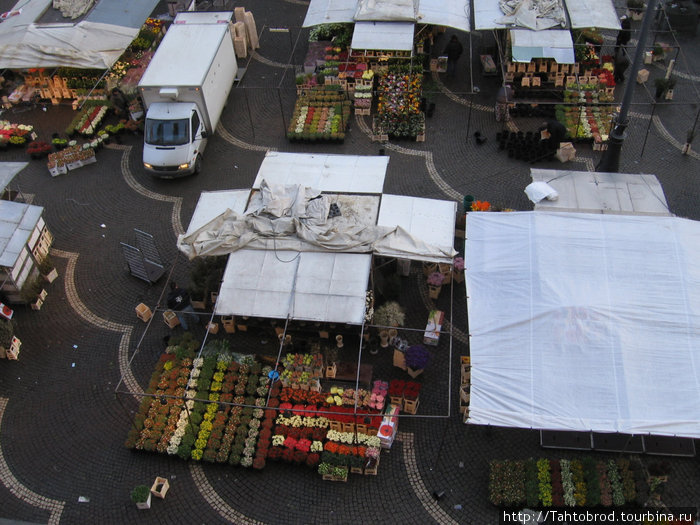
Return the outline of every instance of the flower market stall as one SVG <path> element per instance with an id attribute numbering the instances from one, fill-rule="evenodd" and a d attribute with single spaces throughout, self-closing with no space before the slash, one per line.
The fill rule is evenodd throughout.
<path id="1" fill-rule="evenodd" d="M 422 346 L 423 329 L 397 333 L 404 321 L 383 306 L 375 310 L 371 276 L 373 256 L 438 261 L 449 266 L 453 257 L 455 203 L 381 194 L 389 158 L 269 152 L 251 189 L 203 192 L 186 233 L 178 240 L 178 247 L 190 257 L 226 255 L 221 286 L 217 289 L 204 346 L 189 335 L 169 338 L 168 347 L 158 363 L 127 440 L 129 448 L 158 451 L 188 459 L 262 468 L 271 460 L 313 467 L 325 480 L 344 481 L 352 474 L 377 475 L 381 448 L 390 448 L 402 416 L 420 416 L 421 399 L 428 387 L 423 372 L 438 350 Z M 387 331 L 387 345 L 406 353 L 404 368 L 394 366 L 391 352 L 376 353 L 372 363 L 361 357 L 374 322 L 397 326 Z M 238 246 L 229 234 L 210 244 L 203 239 L 253 226 L 265 228 L 266 220 L 278 234 L 271 245 L 261 238 Z M 255 329 L 255 338 L 275 336 L 274 354 L 244 355 L 235 352 L 235 337 L 246 337 L 249 329 Z M 326 239 L 317 245 L 312 233 L 325 222 L 346 236 L 352 228 L 383 233 L 376 237 Z M 293 200 L 292 213 L 301 213 L 305 240 L 281 233 Z M 319 214 L 313 209 L 328 199 L 340 213 L 332 215 L 322 206 Z M 444 335 L 442 348 L 451 347 L 451 338 Z M 219 318 L 225 329 L 219 338 Z M 242 235 L 247 238 L 258 235 L 250 231 Z"/>

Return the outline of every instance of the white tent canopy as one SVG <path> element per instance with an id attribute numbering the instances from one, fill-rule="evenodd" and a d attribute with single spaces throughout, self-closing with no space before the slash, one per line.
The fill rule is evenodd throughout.
<path id="1" fill-rule="evenodd" d="M 274 152 L 267 152 L 253 184 L 253 189 L 259 189 L 263 180 L 275 185 L 299 184 L 326 192 L 336 192 L 378 194 L 382 192 L 387 168 L 389 160 L 389 156 L 364 156 L 321 154 L 305 154 Z"/>
<path id="2" fill-rule="evenodd" d="M 414 28 L 413 22 L 356 22 L 354 29 L 351 45 L 351 49 L 368 50 L 409 51 L 413 50 Z"/>
<path id="3" fill-rule="evenodd" d="M 456 204 L 452 202 L 381 194 L 389 157 L 371 157 L 307 154 L 285 154 L 269 152 L 262 164 L 252 190 L 233 190 L 202 193 L 187 231 L 178 241 L 178 247 L 191 257 L 202 255 L 228 255 L 228 261 L 216 306 L 217 315 L 240 315 L 360 324 L 364 321 L 365 303 L 372 253 L 403 258 L 451 263 L 455 253 L 453 247 Z M 331 204 L 338 206 L 341 215 L 329 215 Z M 301 185 L 309 182 L 318 184 L 320 190 Z M 266 173 L 275 183 L 262 178 Z"/>
<path id="4" fill-rule="evenodd" d="M 322 24 L 337 23 L 353 23 L 357 21 L 409 21 L 419 23 L 441 25 L 468 32 L 470 31 L 470 15 L 469 0 L 404 0 L 391 2 L 391 9 L 378 13 L 374 10 L 370 10 L 367 6 L 372 4 L 376 7 L 380 3 L 371 1 L 359 0 L 311 0 L 302 27 L 308 27 Z"/>
<path id="5" fill-rule="evenodd" d="M 700 438 L 700 223 L 675 217 L 663 217 L 551 212 L 518 212 L 510 213 L 469 213 L 467 219 L 466 268 L 472 373 L 470 419 L 472 423 L 525 428 L 669 435 Z"/>
<path id="6" fill-rule="evenodd" d="M 110 69 L 137 35 L 142 24 L 157 4 L 157 0 L 100 0 L 82 21 L 75 23 L 69 21 L 58 23 L 38 23 L 40 16 L 53 5 L 51 0 L 20 1 L 14 9 L 21 8 L 21 14 L 9 18 L 0 25 L 0 68 L 22 69 L 66 66 L 90 69 Z M 114 9 L 115 3 L 119 3 L 119 9 Z"/>
<path id="7" fill-rule="evenodd" d="M 620 29 L 620 23 L 613 2 L 609 0 L 570 0 L 565 2 L 572 28 L 589 28 L 593 27 L 603 29 Z M 474 21 L 476 30 L 499 29 L 510 27 L 504 20 L 504 14 L 499 5 L 499 0 L 474 0 Z"/>
<path id="8" fill-rule="evenodd" d="M 552 58 L 561 64 L 574 64 L 575 58 L 571 33 L 567 30 L 558 30 L 536 31 L 525 29 L 511 29 L 512 56 L 514 62 L 524 62 L 528 63 L 534 58 Z"/>
<path id="9" fill-rule="evenodd" d="M 602 173 L 598 172 L 531 169 L 532 182 L 545 182 L 559 194 L 556 200 L 542 200 L 535 204 L 535 211 L 571 211 L 597 213 L 613 213 L 659 215 L 671 216 L 660 182 L 654 175 L 644 174 Z"/>

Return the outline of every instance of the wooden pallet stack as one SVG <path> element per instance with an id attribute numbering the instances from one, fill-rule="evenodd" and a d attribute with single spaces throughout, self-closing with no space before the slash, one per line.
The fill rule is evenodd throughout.
<path id="1" fill-rule="evenodd" d="M 460 396 L 460 412 L 463 417 L 463 422 L 466 423 L 469 415 L 470 389 L 471 375 L 471 365 L 469 356 L 461 356 L 461 382 L 459 390 Z"/>

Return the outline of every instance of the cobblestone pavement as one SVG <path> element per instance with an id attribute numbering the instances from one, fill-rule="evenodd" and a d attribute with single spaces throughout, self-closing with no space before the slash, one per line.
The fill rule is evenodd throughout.
<path id="1" fill-rule="evenodd" d="M 133 316 L 136 303 L 158 304 L 165 280 L 151 287 L 128 275 L 118 243 L 132 240 L 134 227 L 152 233 L 174 279 L 187 283 L 188 263 L 175 249 L 175 236 L 186 228 L 201 191 L 250 187 L 266 150 L 377 155 L 381 146 L 390 158 L 385 192 L 458 201 L 467 193 L 514 209 L 532 209 L 523 192 L 529 180 L 529 165 L 508 158 L 497 150 L 492 107 L 497 80 L 481 77 L 475 59 L 473 80 L 480 92 L 472 93 L 466 55 L 455 80 L 437 77 L 436 114 L 428 120 L 426 142 L 373 143 L 368 136 L 370 118 L 357 116 L 343 145 L 287 143 L 283 132 L 295 99 L 293 64 L 302 64 L 307 32 L 299 29 L 308 5 L 304 0 L 259 0 L 249 3 L 228 1 L 225 7 L 244 6 L 255 14 L 262 46 L 249 62 L 242 84 L 233 91 L 217 133 L 211 140 L 201 175 L 167 182 L 146 176 L 140 168 L 141 136 L 131 136 L 98 152 L 98 163 L 52 179 L 41 161 L 31 161 L 16 179 L 19 189 L 45 208 L 44 217 L 55 238 L 53 253 L 61 278 L 49 286 L 49 297 L 41 311 L 17 308 L 18 334 L 23 342 L 20 360 L 0 365 L 0 518 L 36 523 L 288 523 L 391 523 L 496 524 L 499 514 L 487 501 L 487 463 L 492 458 L 577 457 L 578 453 L 540 449 L 537 431 L 474 427 L 462 424 L 457 409 L 456 369 L 459 355 L 468 353 L 464 286 L 455 286 L 452 304 L 444 293 L 436 304 L 452 313 L 453 348 L 442 342 L 440 364 L 425 371 L 421 414 L 451 417 L 402 418 L 397 442 L 383 453 L 378 476 L 352 477 L 344 484 L 322 482 L 315 472 L 272 463 L 262 471 L 206 464 L 192 464 L 164 456 L 130 452 L 123 447 L 135 401 L 114 393 L 120 376 L 134 393 L 144 388 L 169 329 L 159 321 L 148 329 Z M 679 150 L 697 112 L 698 37 L 682 37 L 684 56 L 676 63 L 679 77 L 674 104 L 649 105 L 645 86 L 635 86 L 635 106 L 621 160 L 621 171 L 657 174 L 674 214 L 700 220 L 698 154 L 682 156 Z M 696 459 L 670 458 L 671 476 L 665 498 L 669 504 L 698 505 L 700 473 Z M 42 139 L 63 129 L 73 114 L 68 106 L 49 107 L 48 111 L 7 112 L 2 118 L 35 125 Z M 432 302 L 415 267 L 401 291 L 411 326 L 420 326 Z M 148 512 L 137 511 L 128 497 L 133 485 L 151 482 L 156 475 L 170 478 L 171 491 Z M 599 154 L 582 145 L 576 164 L 538 163 L 537 167 L 589 170 L 599 161 Z M 235 339 L 236 350 L 255 352 L 259 339 Z M 522 130 L 536 130 L 539 119 L 518 119 L 513 123 Z M 474 57 L 490 39 L 490 34 L 473 35 Z M 0 161 L 26 160 L 23 151 L 0 152 Z M 368 358 L 380 371 L 392 369 L 381 356 Z M 471 138 L 477 129 L 490 140 L 478 147 Z M 269 32 L 270 27 L 290 27 L 290 33 Z M 167 13 L 165 2 L 160 2 L 154 14 Z M 432 497 L 437 490 L 446 493 L 439 501 Z"/>

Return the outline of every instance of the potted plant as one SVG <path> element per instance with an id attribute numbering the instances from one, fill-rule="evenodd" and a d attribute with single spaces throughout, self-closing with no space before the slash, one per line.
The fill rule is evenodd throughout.
<path id="1" fill-rule="evenodd" d="M 0 357 L 5 358 L 7 350 L 9 350 L 12 344 L 14 336 L 14 332 L 15 328 L 13 320 L 0 319 Z"/>
<path id="2" fill-rule="evenodd" d="M 51 283 L 59 276 L 53 262 L 48 255 L 38 264 L 40 272 L 45 281 Z"/>
<path id="3" fill-rule="evenodd" d="M 68 139 L 59 137 L 60 136 L 56 136 L 52 138 L 52 144 L 56 151 L 59 151 L 66 148 L 68 144 Z"/>
<path id="4" fill-rule="evenodd" d="M 151 493 L 150 488 L 146 485 L 138 485 L 132 490 L 131 494 L 131 498 L 134 503 L 136 503 L 137 508 L 144 510 L 146 509 L 150 509 L 151 503 Z"/>
<path id="5" fill-rule="evenodd" d="M 421 374 L 430 361 L 430 354 L 425 346 L 421 345 L 414 345 L 407 348 L 404 354 L 407 369 L 406 370 L 409 375 L 414 378 Z"/>
<path id="6" fill-rule="evenodd" d="M 392 326 L 394 327 L 403 326 L 405 321 L 405 313 L 402 307 L 395 301 L 388 301 L 376 309 L 374 315 L 374 323 L 379 326 Z"/>
<path id="7" fill-rule="evenodd" d="M 27 153 L 34 159 L 38 159 L 46 156 L 50 152 L 52 151 L 52 146 L 44 141 L 35 140 L 29 143 L 27 147 Z"/>
<path id="8" fill-rule="evenodd" d="M 441 289 L 441 287 L 444 281 L 445 277 L 443 273 L 437 271 L 432 273 L 428 276 L 427 280 L 429 292 L 429 297 L 432 299 L 438 299 Z"/>

